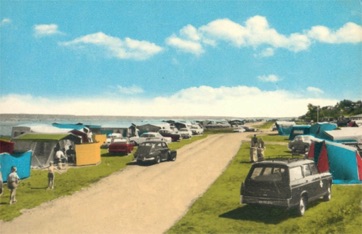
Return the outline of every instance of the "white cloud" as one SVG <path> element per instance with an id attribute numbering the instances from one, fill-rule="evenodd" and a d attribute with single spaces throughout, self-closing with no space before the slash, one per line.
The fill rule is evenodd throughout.
<path id="1" fill-rule="evenodd" d="M 198 55 L 202 54 L 204 50 L 203 51 L 202 45 L 198 42 L 183 39 L 178 37 L 174 35 L 172 35 L 172 36 L 166 39 L 166 43 L 171 46 L 179 49 L 182 51 Z"/>
<path id="2" fill-rule="evenodd" d="M 7 18 L 5 18 L 0 21 L 0 26 L 3 26 L 11 23 L 11 19 Z"/>
<path id="3" fill-rule="evenodd" d="M 274 55 L 275 49 L 271 48 L 267 48 L 265 49 L 258 54 L 256 54 L 256 57 L 270 57 Z"/>
<path id="4" fill-rule="evenodd" d="M 268 47 L 259 54 L 260 57 L 266 57 L 274 55 L 275 49 L 286 49 L 293 52 L 298 52 L 306 50 L 310 47 L 313 41 L 324 43 L 357 43 L 362 42 L 362 27 L 352 22 L 348 22 L 340 28 L 334 31 L 324 26 L 315 26 L 308 30 L 301 32 L 295 32 L 288 35 L 284 35 L 280 33 L 274 28 L 270 26 L 266 18 L 262 16 L 256 15 L 246 20 L 245 24 L 240 24 L 229 19 L 217 19 L 197 28 L 191 25 L 188 25 L 179 31 L 179 36 L 175 35 L 170 36 L 167 40 L 167 44 L 173 47 L 183 50 L 188 53 L 198 54 L 193 43 L 197 43 L 198 50 L 208 45 L 215 46 L 225 42 L 236 47 L 250 47 L 257 50 L 261 47 Z"/>
<path id="5" fill-rule="evenodd" d="M 270 75 L 266 75 L 258 76 L 258 79 L 261 81 L 266 82 L 270 82 L 274 83 L 280 81 L 280 79 L 277 75 L 271 74 Z"/>
<path id="6" fill-rule="evenodd" d="M 315 94 L 320 94 L 324 93 L 324 91 L 316 87 L 307 87 L 307 91 Z"/>
<path id="7" fill-rule="evenodd" d="M 93 46 L 98 48 L 108 55 L 120 59 L 125 59 L 144 60 L 149 58 L 161 52 L 163 49 L 155 44 L 147 41 L 143 41 L 135 40 L 130 38 L 126 38 L 123 40 L 119 38 L 110 36 L 102 32 L 91 34 L 79 37 L 71 41 L 60 43 L 60 45 L 65 46 L 76 48 L 85 48 L 89 49 Z"/>
<path id="8" fill-rule="evenodd" d="M 36 25 L 33 27 L 34 33 L 34 35 L 37 37 L 49 36 L 57 34 L 61 34 L 63 33 L 58 30 L 58 25 L 54 24 L 38 24 L 40 25 Z"/>
<path id="9" fill-rule="evenodd" d="M 180 37 L 179 37 L 175 35 L 171 35 L 170 37 L 166 38 L 166 43 L 170 46 L 174 47 L 182 51 L 193 54 L 198 55 L 202 54 L 204 51 L 202 46 L 200 42 L 201 38 L 199 33 L 196 28 L 191 25 L 186 26 L 180 30 Z"/>
<path id="10" fill-rule="evenodd" d="M 140 87 L 134 85 L 132 86 L 127 87 L 121 86 L 117 86 L 117 91 L 118 89 L 119 93 L 123 94 L 130 95 L 140 94 L 144 92 L 144 90 Z"/>
<path id="11" fill-rule="evenodd" d="M 324 26 L 315 26 L 310 29 L 307 33 L 309 37 L 315 40 L 325 43 L 332 43 L 330 44 L 339 43 L 358 43 L 362 42 L 362 28 L 361 26 L 354 23 L 349 22 L 339 29 L 335 31 L 333 31 L 330 29 Z"/>
<path id="12" fill-rule="evenodd" d="M 99 98 L 61 98 L 48 99 L 40 97 L 13 95 L 4 96 L 0 98 L 0 113 L 26 113 L 49 114 L 67 114 L 88 115 L 113 115 L 146 116 L 224 116 L 247 117 L 280 117 L 299 116 L 305 114 L 309 103 L 317 103 L 324 106 L 333 105 L 339 101 L 336 100 L 311 98 L 307 96 L 298 95 L 284 90 L 274 91 L 264 91 L 254 87 L 241 86 L 229 87 L 221 87 L 215 88 L 208 86 L 201 86 L 184 89 L 172 95 L 168 96 L 149 98 L 116 98 L 112 97 L 108 98 L 103 97 Z"/>

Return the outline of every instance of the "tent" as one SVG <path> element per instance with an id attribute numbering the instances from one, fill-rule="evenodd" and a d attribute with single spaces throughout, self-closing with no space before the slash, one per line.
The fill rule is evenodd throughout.
<path id="1" fill-rule="evenodd" d="M 14 152 L 24 152 L 29 150 L 33 150 L 33 155 L 31 163 L 31 167 L 43 167 L 48 165 L 50 161 L 54 161 L 54 157 L 56 148 L 63 148 L 67 149 L 70 145 L 81 144 L 81 138 L 73 134 L 69 133 L 61 133 L 57 134 L 51 133 L 25 133 L 13 139 L 14 143 Z"/>
<path id="2" fill-rule="evenodd" d="M 359 128 L 353 127 L 344 127 L 339 130 L 327 131 L 325 131 L 324 139 L 336 142 L 353 142 L 362 143 L 362 127 L 357 127 Z"/>
<path id="3" fill-rule="evenodd" d="M 300 135 L 308 135 L 310 134 L 310 130 L 311 126 L 309 125 L 294 125 L 294 127 L 293 125 L 289 136 L 289 140 L 293 140 L 295 136 Z"/>
<path id="4" fill-rule="evenodd" d="M 291 121 L 276 121 L 275 125 L 276 125 L 278 132 L 279 135 L 290 135 L 292 128 L 295 124 L 295 122 Z"/>
<path id="5" fill-rule="evenodd" d="M 313 159 L 315 162 L 319 171 L 322 172 L 329 171 L 332 175 L 333 179 L 333 183 L 339 183 L 343 184 L 354 183 L 362 183 L 362 160 L 360 155 L 356 148 L 333 142 L 320 140 L 315 140 L 317 141 L 312 141 L 308 154 L 308 158 Z"/>
<path id="6" fill-rule="evenodd" d="M 70 129 L 63 129 L 46 124 L 23 124 L 25 125 L 20 125 L 12 127 L 12 132 L 11 137 L 14 138 L 22 134 L 27 133 L 66 133 L 74 129 L 68 128 Z"/>
<path id="7" fill-rule="evenodd" d="M 334 130 L 337 128 L 337 124 L 333 123 L 325 122 L 319 122 L 311 126 L 310 130 L 310 134 L 318 138 L 326 139 L 325 138 L 325 131 L 329 131 Z"/>
<path id="8" fill-rule="evenodd" d="M 21 180 L 22 179 L 30 177 L 31 165 L 32 151 L 27 151 L 27 152 L 11 154 L 7 153 L 1 153 L 0 156 L 0 172 L 2 175 L 3 181 L 7 181 L 7 177 L 10 172 L 11 172 L 11 168 L 12 166 L 16 166 L 17 168 L 17 172 Z"/>

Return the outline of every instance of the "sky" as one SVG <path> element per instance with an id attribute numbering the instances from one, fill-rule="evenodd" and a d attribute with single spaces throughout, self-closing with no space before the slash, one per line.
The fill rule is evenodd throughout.
<path id="1" fill-rule="evenodd" d="M 57 1 L 16 1 L 0 0 L 0 113 L 142 116 L 222 116 L 245 117 L 296 117 L 306 113 L 308 104 L 324 106 L 334 105 L 345 99 L 355 101 L 362 100 L 362 6 L 360 0 L 236 1 L 207 0 L 191 1 L 141 0 L 125 1 Z"/>

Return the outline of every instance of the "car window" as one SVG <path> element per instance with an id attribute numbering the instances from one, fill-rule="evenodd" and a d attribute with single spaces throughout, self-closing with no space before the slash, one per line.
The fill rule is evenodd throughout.
<path id="1" fill-rule="evenodd" d="M 267 166 L 265 167 L 258 167 L 254 168 L 253 173 L 252 171 L 251 178 L 252 180 L 261 181 L 281 181 L 283 177 L 285 172 L 285 168 L 282 168 L 278 166 L 277 167 Z"/>
<path id="2" fill-rule="evenodd" d="M 314 176 L 314 174 L 318 174 L 318 170 L 315 164 L 313 163 L 311 164 L 309 164 L 309 165 L 311 169 L 311 172 Z"/>
<path id="3" fill-rule="evenodd" d="M 308 164 L 304 165 L 303 166 L 303 173 L 305 177 L 308 176 L 312 175 L 312 172 Z"/>
<path id="4" fill-rule="evenodd" d="M 302 171 L 300 166 L 296 167 L 290 168 L 289 172 L 290 176 L 290 181 L 298 180 L 299 179 L 303 178 L 303 176 Z"/>

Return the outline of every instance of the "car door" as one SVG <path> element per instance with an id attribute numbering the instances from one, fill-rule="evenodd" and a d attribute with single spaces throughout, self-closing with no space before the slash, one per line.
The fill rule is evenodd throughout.
<path id="1" fill-rule="evenodd" d="M 310 200 L 313 200 L 319 197 L 321 193 L 321 185 L 323 185 L 319 173 L 315 173 L 314 167 L 314 163 L 310 163 L 312 164 L 305 164 L 302 166 L 303 170 L 304 178 L 305 176 L 306 182 L 305 187 L 308 192 L 308 196 Z"/>
<path id="2" fill-rule="evenodd" d="M 168 148 L 166 143 L 165 142 L 161 142 L 160 144 L 159 142 L 160 146 L 161 156 L 162 160 L 167 160 L 168 158 Z"/>

